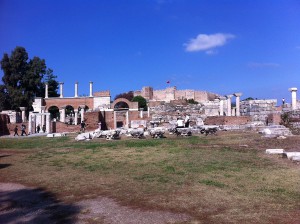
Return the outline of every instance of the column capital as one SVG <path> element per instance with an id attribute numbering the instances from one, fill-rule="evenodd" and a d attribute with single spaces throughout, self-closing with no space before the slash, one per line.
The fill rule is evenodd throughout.
<path id="1" fill-rule="evenodd" d="M 78 109 L 74 109 L 74 113 L 78 113 Z"/>
<path id="2" fill-rule="evenodd" d="M 85 109 L 86 105 L 79 105 L 80 108 Z"/>
<path id="3" fill-rule="evenodd" d="M 227 97 L 225 98 L 229 99 L 233 97 L 233 96 L 234 95 L 230 94 L 225 96 Z"/>
<path id="4" fill-rule="evenodd" d="M 93 84 L 93 81 L 88 82 L 91 84 Z"/>
<path id="5" fill-rule="evenodd" d="M 19 107 L 21 111 L 25 111 L 26 109 L 26 107 Z"/>
<path id="6" fill-rule="evenodd" d="M 65 83 L 63 82 L 59 82 L 60 85 L 61 83 L 61 85 Z"/>
<path id="7" fill-rule="evenodd" d="M 60 109 L 65 109 L 67 107 L 65 106 L 61 106 Z"/>
<path id="8" fill-rule="evenodd" d="M 217 99 L 221 100 L 219 101 L 226 100 L 226 97 L 222 96 Z"/>
<path id="9" fill-rule="evenodd" d="M 294 92 L 295 91 L 296 93 L 297 89 L 296 87 L 293 87 L 288 89 L 290 92 Z"/>
<path id="10" fill-rule="evenodd" d="M 41 110 L 45 110 L 46 106 L 41 106 Z"/>
<path id="11" fill-rule="evenodd" d="M 240 97 L 242 95 L 241 91 L 240 93 L 234 93 L 233 95 L 236 97 Z"/>

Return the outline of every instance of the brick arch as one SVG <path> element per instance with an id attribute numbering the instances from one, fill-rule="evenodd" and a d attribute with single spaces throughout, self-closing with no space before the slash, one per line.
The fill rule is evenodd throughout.
<path id="1" fill-rule="evenodd" d="M 47 98 L 49 99 L 45 99 L 45 103 L 46 109 L 50 108 L 51 106 L 55 106 L 59 108 L 64 107 L 68 105 L 72 106 L 74 109 L 78 109 L 81 105 L 85 105 L 86 106 L 90 109 L 93 109 L 93 98 Z"/>
<path id="2" fill-rule="evenodd" d="M 131 102 L 125 98 L 119 98 L 117 99 L 112 103 L 111 108 L 114 109 L 116 104 L 120 102 L 123 102 L 127 103 L 128 107 L 129 105 L 129 109 L 138 109 L 138 102 Z"/>

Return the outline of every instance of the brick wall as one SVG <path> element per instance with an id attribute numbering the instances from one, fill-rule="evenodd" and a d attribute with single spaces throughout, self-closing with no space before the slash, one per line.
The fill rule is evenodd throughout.
<path id="1" fill-rule="evenodd" d="M 62 108 L 60 107 L 70 105 L 75 109 L 79 109 L 77 108 L 81 105 L 85 105 L 89 107 L 89 109 L 93 109 L 93 97 L 84 97 L 80 98 L 80 97 L 78 98 L 49 98 L 45 99 L 45 103 L 46 109 L 48 109 L 52 106 L 57 106 L 58 108 Z"/>
<path id="2" fill-rule="evenodd" d="M 211 117 L 207 117 L 204 122 L 205 125 L 240 125 L 245 124 L 251 121 L 251 120 L 250 116 L 238 116 L 240 117 L 232 116 L 220 116 L 222 117 L 217 116 L 213 116 Z"/>

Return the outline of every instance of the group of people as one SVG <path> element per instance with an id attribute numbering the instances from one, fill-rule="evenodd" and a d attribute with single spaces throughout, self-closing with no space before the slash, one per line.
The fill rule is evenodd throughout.
<path id="1" fill-rule="evenodd" d="M 180 118 L 177 118 L 176 127 L 177 128 L 185 128 L 189 127 L 190 123 L 190 120 L 189 115 L 186 115 L 184 119 Z"/>
<path id="2" fill-rule="evenodd" d="M 28 134 L 26 132 L 26 128 L 25 124 L 22 124 L 21 127 L 21 136 L 25 136 L 23 135 L 27 136 Z M 14 136 L 17 136 L 15 135 L 19 136 L 18 131 L 18 125 L 16 125 L 14 129 Z M 39 133 L 41 129 L 39 123 L 36 128 L 36 133 Z M 46 126 L 44 124 L 42 127 L 42 130 L 45 134 L 46 130 Z"/>
<path id="3" fill-rule="evenodd" d="M 21 126 L 21 136 L 22 136 L 26 135 L 27 137 L 26 128 L 26 127 L 23 123 Z M 19 136 L 18 131 L 18 126 L 16 125 L 14 129 L 14 137 L 15 135 Z"/>

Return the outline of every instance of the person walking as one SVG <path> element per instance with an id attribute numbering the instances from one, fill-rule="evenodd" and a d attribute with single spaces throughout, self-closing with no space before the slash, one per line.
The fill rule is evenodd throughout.
<path id="1" fill-rule="evenodd" d="M 83 134 L 85 131 L 85 129 L 86 125 L 84 121 L 81 121 L 80 128 L 80 130 Z"/>
<path id="2" fill-rule="evenodd" d="M 25 134 L 27 137 L 26 128 L 26 127 L 23 123 L 21 126 L 21 136 L 23 136 Z"/>
<path id="3" fill-rule="evenodd" d="M 18 126 L 16 125 L 14 129 L 14 137 L 15 135 L 19 136 L 18 131 Z"/>
<path id="4" fill-rule="evenodd" d="M 38 134 L 40 130 L 40 125 L 38 124 L 36 129 L 37 131 Z"/>

